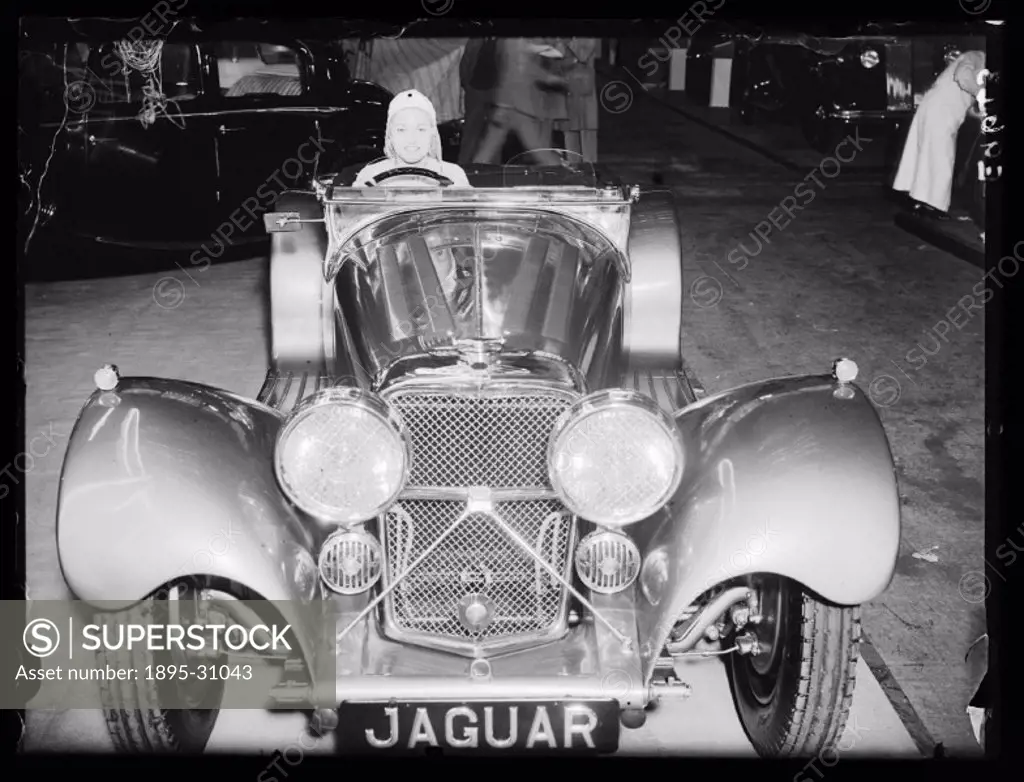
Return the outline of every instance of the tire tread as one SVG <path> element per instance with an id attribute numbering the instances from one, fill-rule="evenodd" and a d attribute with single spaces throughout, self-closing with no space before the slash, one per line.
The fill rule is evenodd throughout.
<path id="1" fill-rule="evenodd" d="M 157 682 L 141 675 L 147 661 L 140 650 L 108 650 L 101 647 L 98 655 L 100 664 L 118 669 L 134 668 L 139 674 L 135 681 L 127 680 L 100 681 L 101 703 L 105 712 L 108 731 L 117 750 L 126 753 L 165 753 L 178 751 L 180 745 L 167 723 L 163 710 L 155 707 L 158 702 Z M 112 614 L 96 614 L 94 620 L 97 624 L 111 626 L 150 623 L 152 614 L 152 602 L 145 600 L 133 608 Z"/>
<path id="2" fill-rule="evenodd" d="M 803 639 L 797 705 L 790 717 L 778 748 L 779 756 L 799 756 L 814 755 L 824 747 L 835 747 L 844 731 L 853 699 L 861 633 L 860 608 L 829 606 L 805 594 L 802 598 L 801 634 Z M 838 669 L 839 675 L 831 674 Z"/>

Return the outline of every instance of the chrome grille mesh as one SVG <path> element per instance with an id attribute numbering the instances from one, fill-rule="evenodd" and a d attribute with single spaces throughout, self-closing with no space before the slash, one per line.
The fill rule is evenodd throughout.
<path id="1" fill-rule="evenodd" d="M 548 488 L 547 454 L 548 441 L 556 419 L 572 402 L 567 398 L 537 391 L 504 395 L 469 393 L 459 394 L 439 390 L 407 395 L 399 395 L 390 400 L 409 428 L 413 443 L 413 461 L 409 486 L 430 487 Z"/>
<path id="2" fill-rule="evenodd" d="M 484 513 L 469 513 L 443 543 L 397 587 L 390 597 L 393 621 L 398 629 L 462 640 L 472 643 L 543 631 L 558 622 L 565 588 Z M 465 510 L 464 502 L 441 500 L 405 500 L 393 507 L 386 516 L 385 531 L 387 570 L 389 581 L 415 561 Z M 494 511 L 564 577 L 568 560 L 572 519 L 556 499 L 497 503 Z M 476 631 L 463 625 L 458 609 L 460 601 L 469 594 L 486 595 L 496 608 L 492 622 Z"/>
<path id="3" fill-rule="evenodd" d="M 500 389 L 420 388 L 385 396 L 404 421 L 412 439 L 412 469 L 406 495 L 381 518 L 386 584 L 392 584 L 460 518 L 458 525 L 384 600 L 390 632 L 459 648 L 541 636 L 558 628 L 565 612 L 566 588 L 501 528 L 505 523 L 563 578 L 570 578 L 575 518 L 552 496 L 547 466 L 547 446 L 557 417 L 575 401 L 568 393 L 525 385 Z M 497 498 L 491 511 L 468 512 L 468 490 L 481 487 L 522 492 L 523 497 Z M 467 621 L 466 607 L 476 601 L 489 608 L 485 624 Z"/>

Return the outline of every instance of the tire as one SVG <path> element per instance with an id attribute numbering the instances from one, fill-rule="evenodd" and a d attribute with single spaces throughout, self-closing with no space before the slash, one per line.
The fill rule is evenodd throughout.
<path id="1" fill-rule="evenodd" d="M 728 674 L 738 715 L 755 750 L 763 757 L 813 757 L 824 751 L 834 751 L 844 731 L 853 697 L 860 639 L 860 607 L 839 607 L 822 602 L 793 581 L 779 577 L 767 577 L 757 585 L 761 593 L 761 622 L 743 629 L 754 628 L 760 642 L 769 646 L 761 656 L 730 654 Z"/>
<path id="2" fill-rule="evenodd" d="M 107 728 L 116 749 L 126 753 L 201 753 L 205 748 L 215 725 L 224 693 L 224 682 L 220 679 L 206 683 L 201 699 L 193 709 L 163 709 L 158 706 L 161 702 L 178 702 L 167 688 L 176 686 L 174 682 L 151 679 L 144 672 L 147 666 L 174 664 L 171 653 L 141 649 L 109 651 L 101 649 L 97 654 L 98 666 L 120 669 L 132 668 L 139 672 L 134 681 L 100 681 L 101 702 L 105 712 Z M 126 624 L 171 623 L 166 616 L 156 616 L 167 601 L 156 602 L 151 596 L 130 610 L 114 613 L 96 614 L 94 622 L 113 629 Z M 203 660 L 211 664 L 215 660 Z M 221 657 L 218 664 L 227 658 Z"/>

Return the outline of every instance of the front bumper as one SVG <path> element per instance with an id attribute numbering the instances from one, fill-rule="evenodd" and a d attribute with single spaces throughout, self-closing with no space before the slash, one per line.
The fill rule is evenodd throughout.
<path id="1" fill-rule="evenodd" d="M 617 699 L 622 708 L 643 708 L 649 700 L 643 679 L 634 619 L 631 610 L 613 615 L 612 620 L 631 640 L 625 645 L 598 623 L 581 623 L 556 642 L 492 658 L 469 659 L 438 650 L 415 647 L 382 637 L 374 620 L 362 626 L 361 638 L 347 636 L 339 642 L 335 692 L 336 702 L 378 700 L 383 693 L 398 700 L 483 699 Z"/>
<path id="2" fill-rule="evenodd" d="M 825 112 L 821 118 L 829 122 L 846 125 L 898 126 L 912 119 L 914 113 L 913 110 L 870 110 L 864 109 L 850 110 L 832 109 Z"/>
<path id="3" fill-rule="evenodd" d="M 621 709 L 643 709 L 656 695 L 652 682 L 644 679 L 631 591 L 625 594 L 595 597 L 595 608 L 622 635 L 618 637 L 604 623 L 587 619 L 568 630 L 559 640 L 523 650 L 473 659 L 440 650 L 415 646 L 385 638 L 376 619 L 369 616 L 353 624 L 354 614 L 348 610 L 337 616 L 337 642 L 332 677 L 314 676 L 314 681 L 289 690 L 285 685 L 274 694 L 280 702 L 312 700 L 321 705 L 351 702 L 409 701 L 616 700 Z"/>

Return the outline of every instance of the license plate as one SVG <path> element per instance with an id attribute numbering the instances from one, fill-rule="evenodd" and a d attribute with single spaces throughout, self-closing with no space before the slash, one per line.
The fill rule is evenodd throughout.
<path id="1" fill-rule="evenodd" d="M 347 749 L 363 749 L 370 752 L 442 750 L 489 752 L 551 752 L 576 751 L 606 753 L 617 752 L 619 741 L 619 705 L 617 701 L 470 702 L 438 702 L 344 703 L 339 706 L 338 734 Z"/>

